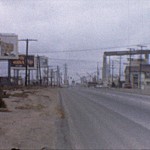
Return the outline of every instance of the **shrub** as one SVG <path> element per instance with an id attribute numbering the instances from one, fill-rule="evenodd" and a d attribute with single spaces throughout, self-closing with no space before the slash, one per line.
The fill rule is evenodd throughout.
<path id="1" fill-rule="evenodd" d="M 6 104 L 5 103 L 0 96 L 0 108 L 6 108 Z"/>

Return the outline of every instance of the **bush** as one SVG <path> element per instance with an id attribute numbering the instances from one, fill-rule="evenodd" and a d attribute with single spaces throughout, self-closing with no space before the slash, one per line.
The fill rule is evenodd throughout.
<path id="1" fill-rule="evenodd" d="M 6 104 L 5 103 L 0 96 L 0 108 L 6 108 Z"/>
<path id="2" fill-rule="evenodd" d="M 0 96 L 1 98 L 3 94 L 3 90 L 1 86 L 0 88 Z"/>
<path id="3" fill-rule="evenodd" d="M 9 96 L 10 95 L 6 93 L 6 90 L 5 92 L 1 86 L 0 89 L 0 98 L 8 98 Z"/>

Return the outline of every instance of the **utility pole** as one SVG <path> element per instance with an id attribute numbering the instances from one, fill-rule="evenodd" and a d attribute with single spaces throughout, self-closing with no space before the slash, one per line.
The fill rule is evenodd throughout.
<path id="1" fill-rule="evenodd" d="M 60 88 L 60 67 L 58 65 L 58 85 Z"/>
<path id="2" fill-rule="evenodd" d="M 109 55 L 109 70 L 108 81 L 109 85 L 110 84 L 111 72 L 111 60 L 110 62 L 111 59 Z"/>
<path id="3" fill-rule="evenodd" d="M 57 68 L 57 86 L 60 86 L 60 70 L 58 65 Z"/>
<path id="4" fill-rule="evenodd" d="M 28 70 L 28 83 L 30 86 L 30 70 Z"/>
<path id="5" fill-rule="evenodd" d="M 97 61 L 97 84 L 99 81 L 99 63 Z"/>
<path id="6" fill-rule="evenodd" d="M 53 69 L 51 69 L 51 73 L 50 77 L 51 81 L 51 88 L 53 85 Z"/>
<path id="7" fill-rule="evenodd" d="M 47 86 L 49 86 L 49 67 L 47 63 Z"/>
<path id="8" fill-rule="evenodd" d="M 141 49 L 140 56 L 140 60 L 139 73 L 139 88 L 141 89 L 143 87 L 141 87 L 142 73 L 142 51 L 144 47 L 148 47 L 146 46 L 140 45 L 136 45 L 141 48 L 140 51 Z"/>
<path id="9" fill-rule="evenodd" d="M 9 59 L 8 61 L 8 74 L 9 84 L 11 81 L 11 63 Z"/>
<path id="10" fill-rule="evenodd" d="M 135 50 L 132 48 L 128 48 L 129 50 L 129 83 L 131 86 L 131 54 L 132 50 Z"/>
<path id="11" fill-rule="evenodd" d="M 121 63 L 122 57 L 120 55 L 119 66 L 119 82 L 121 79 Z"/>
<path id="12" fill-rule="evenodd" d="M 60 73 L 60 87 L 62 84 L 62 73 Z"/>
<path id="13" fill-rule="evenodd" d="M 122 57 L 120 55 L 119 66 L 119 89 L 121 86 L 121 61 Z"/>
<path id="14" fill-rule="evenodd" d="M 64 65 L 65 70 L 64 75 L 64 84 L 67 84 L 68 86 L 68 82 L 67 71 L 67 64 Z"/>
<path id="15" fill-rule="evenodd" d="M 26 61 L 25 64 L 26 66 L 25 69 L 26 67 L 25 72 L 25 86 L 29 85 L 28 84 L 28 53 L 29 41 L 38 41 L 35 39 L 21 39 L 17 41 L 25 41 L 26 43 Z"/>
<path id="16" fill-rule="evenodd" d="M 40 77 L 40 86 L 42 83 L 41 70 L 41 63 L 40 56 L 37 56 L 37 80 L 38 82 Z"/>
<path id="17" fill-rule="evenodd" d="M 39 80 L 39 56 L 37 54 L 37 67 L 36 74 L 37 72 L 36 79 L 38 83 Z"/>
<path id="18" fill-rule="evenodd" d="M 113 80 L 114 68 L 114 61 L 112 59 L 112 83 L 113 85 Z"/>

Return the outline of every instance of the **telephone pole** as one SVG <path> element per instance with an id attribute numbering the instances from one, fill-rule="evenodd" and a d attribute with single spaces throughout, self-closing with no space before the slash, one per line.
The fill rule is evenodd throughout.
<path id="1" fill-rule="evenodd" d="M 112 59 L 112 83 L 113 85 L 113 81 L 114 71 L 114 61 Z"/>
<path id="2" fill-rule="evenodd" d="M 51 88 L 53 85 L 53 76 L 54 72 L 53 74 L 53 69 L 51 69 L 51 73 L 50 77 L 51 83 Z"/>
<path id="3" fill-rule="evenodd" d="M 26 55 L 25 59 L 26 59 L 25 64 L 26 68 L 25 66 L 25 86 L 29 85 L 28 84 L 28 51 L 29 45 L 29 41 L 38 41 L 35 39 L 21 39 L 17 41 L 25 41 L 26 43 Z"/>
<path id="4" fill-rule="evenodd" d="M 65 70 L 64 73 L 64 84 L 67 84 L 68 86 L 68 81 L 67 68 L 67 64 L 65 64 L 64 69 Z"/>
<path id="5" fill-rule="evenodd" d="M 46 67 L 47 69 L 47 86 L 49 86 L 49 68 L 48 63 Z"/>
<path id="6" fill-rule="evenodd" d="M 108 80 L 108 84 L 110 84 L 111 80 L 110 82 L 111 78 L 111 59 L 109 55 L 109 71 Z"/>
<path id="7" fill-rule="evenodd" d="M 99 81 L 99 63 L 97 61 L 97 84 Z"/>
<path id="8" fill-rule="evenodd" d="M 141 90 L 142 86 L 141 88 L 142 83 L 141 85 L 142 75 L 142 51 L 144 47 L 148 47 L 147 46 L 139 45 L 136 46 L 140 47 L 141 52 L 140 53 L 140 60 L 139 73 L 139 87 Z"/>
<path id="9" fill-rule="evenodd" d="M 129 50 L 129 83 L 131 86 L 131 54 L 132 50 L 135 50 L 132 48 L 128 48 Z"/>
<path id="10" fill-rule="evenodd" d="M 119 66 L 119 81 L 118 79 L 119 83 L 119 89 L 121 86 L 121 63 L 122 57 L 120 55 Z"/>
<path id="11" fill-rule="evenodd" d="M 57 68 L 57 86 L 60 87 L 60 70 L 58 65 Z"/>

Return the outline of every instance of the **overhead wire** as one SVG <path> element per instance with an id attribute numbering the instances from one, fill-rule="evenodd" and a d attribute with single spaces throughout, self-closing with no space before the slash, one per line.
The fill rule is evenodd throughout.
<path id="1" fill-rule="evenodd" d="M 69 52 L 67 53 L 74 52 L 78 52 L 93 51 L 98 51 L 112 49 L 124 48 L 129 47 L 136 46 L 140 44 L 133 44 L 131 45 L 125 45 L 119 46 L 105 47 L 97 48 L 83 49 L 75 49 L 77 50 L 73 49 L 64 50 L 60 51 L 62 50 L 50 51 L 42 51 L 38 52 L 40 51 L 36 52 L 31 52 L 34 53 L 62 53 L 67 52 L 65 53 Z M 143 43 L 140 45 L 150 45 L 150 43 Z"/>
<path id="2" fill-rule="evenodd" d="M 58 61 L 56 60 L 61 61 L 76 61 L 89 62 L 93 62 L 94 63 L 98 61 L 94 60 L 90 60 L 76 59 L 68 59 L 54 58 L 48 58 L 49 60 L 53 60 L 56 61 L 54 60 Z"/>

